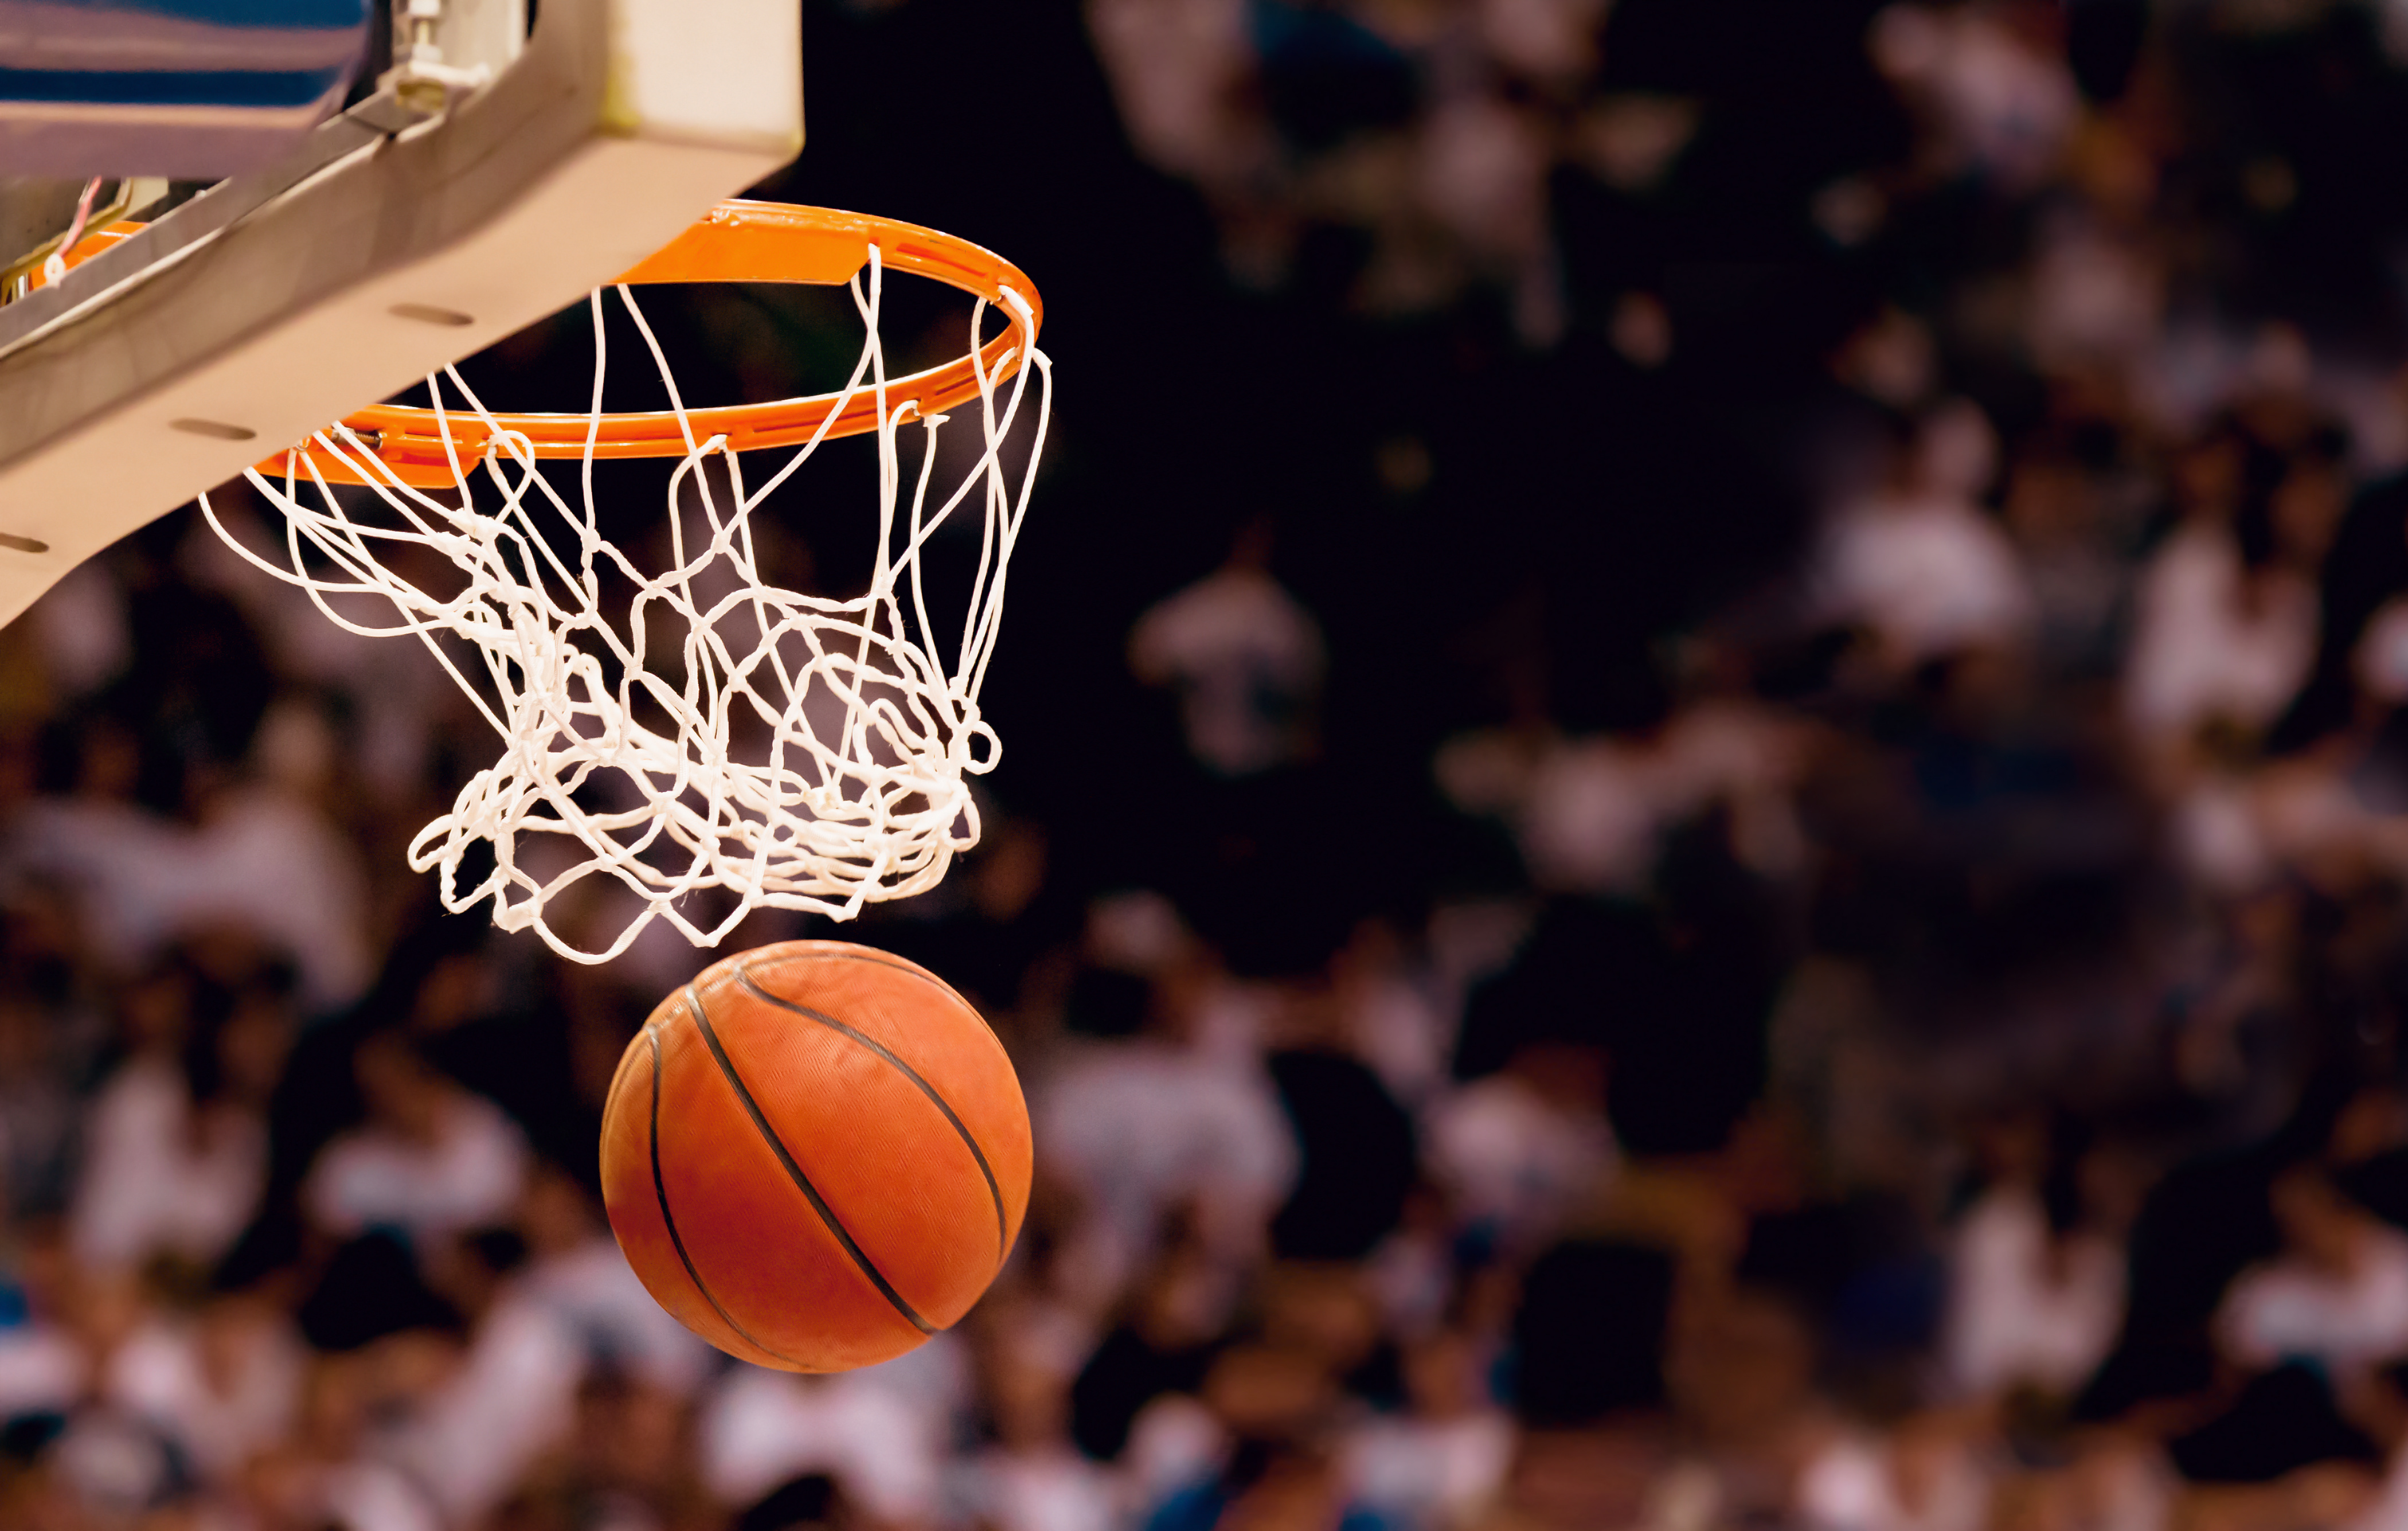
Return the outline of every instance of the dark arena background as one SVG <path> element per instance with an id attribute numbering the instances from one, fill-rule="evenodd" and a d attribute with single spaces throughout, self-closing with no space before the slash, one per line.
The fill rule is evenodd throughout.
<path id="1" fill-rule="evenodd" d="M 719 1356 L 652 1305 L 603 1223 L 595 1147 L 613 1068 L 649 1011 L 710 959 L 663 927 L 592 968 L 441 906 L 404 850 L 496 743 L 418 644 L 346 636 L 178 512 L 121 541 L 0 632 L 0 1528 L 57 1531 L 2408 1531 L 2408 3 L 2358 0 L 817 0 L 805 6 L 806 150 L 757 195 L 927 223 L 1003 252 L 1043 289 L 1057 408 L 982 707 L 1006 746 L 980 790 L 985 837 L 935 891 L 835 922 L 757 913 L 719 952 L 802 937 L 857 939 L 942 973 L 1004 1039 L 1035 1123 L 1035 1195 L 1009 1266 L 968 1318 L 896 1362 L 831 1377 L 770 1372 Z M 768 397 L 849 365 L 834 307 L 699 288 L 658 311 L 696 397 Z M 480 390 L 538 408 L 582 408 L 581 313 L 466 363 Z M 857 585 L 870 548 L 858 500 L 781 501 L 781 565 L 811 590 Z M 267 504 L 237 484 L 213 501 L 261 526 Z"/>

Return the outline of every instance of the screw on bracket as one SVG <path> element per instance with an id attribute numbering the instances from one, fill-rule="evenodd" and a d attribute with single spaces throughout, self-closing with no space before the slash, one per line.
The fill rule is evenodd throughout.
<path id="1" fill-rule="evenodd" d="M 396 7 L 396 31 L 406 35 L 406 43 L 396 37 L 395 64 L 380 81 L 403 108 L 419 116 L 435 116 L 448 110 L 454 94 L 465 94 L 488 83 L 493 72 L 484 65 L 465 68 L 445 63 L 437 36 L 442 15 L 442 0 L 402 0 Z"/>

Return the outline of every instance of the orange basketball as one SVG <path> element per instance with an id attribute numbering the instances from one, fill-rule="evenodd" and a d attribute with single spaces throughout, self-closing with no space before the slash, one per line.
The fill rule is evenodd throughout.
<path id="1" fill-rule="evenodd" d="M 961 1319 L 999 1271 L 1026 1208 L 1032 1159 L 1030 1125 L 1014 1071 L 994 1033 L 961 996 L 924 968 L 871 949 L 842 942 L 798 940 L 722 959 L 657 1008 L 623 1056 L 606 1105 L 600 1166 L 608 1214 L 623 1252 L 654 1299 L 692 1330 L 730 1354 L 765 1366 L 818 1373 L 890 1360 Z"/>

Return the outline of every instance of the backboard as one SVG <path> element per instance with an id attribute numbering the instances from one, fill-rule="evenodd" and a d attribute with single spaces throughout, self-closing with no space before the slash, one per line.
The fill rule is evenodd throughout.
<path id="1" fill-rule="evenodd" d="M 0 162 L 14 174 L 70 178 L 132 173 L 212 179 L 270 164 L 339 103 L 380 32 L 383 0 L 152 0 L 135 6 L 117 0 L 0 0 Z"/>
<path id="2" fill-rule="evenodd" d="M 109 180 L 108 217 L 156 212 L 140 232 L 0 307 L 0 621 L 11 620 L 80 560 L 272 453 L 552 313 L 642 262 L 715 206 L 789 161 L 802 145 L 799 6 L 781 0 L 544 0 L 529 27 L 523 0 L 402 0 L 394 24 L 437 46 L 457 83 L 438 110 L 393 80 L 287 145 L 265 165 L 208 184 Z M 0 180 L 0 270 L 64 231 L 81 186 L 73 180 Z"/>

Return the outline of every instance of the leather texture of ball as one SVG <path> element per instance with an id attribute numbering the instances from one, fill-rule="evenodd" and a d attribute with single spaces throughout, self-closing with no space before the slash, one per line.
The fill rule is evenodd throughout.
<path id="1" fill-rule="evenodd" d="M 1018 1080 L 1000 1041 L 967 1001 L 925 968 L 873 949 L 838 941 L 796 941 L 762 948 L 718 961 L 655 1009 L 623 1057 L 604 1110 L 601 1176 L 609 1223 L 629 1263 L 660 1306 L 722 1351 L 764 1366 L 820 1373 L 873 1365 L 908 1352 L 964 1316 L 1003 1266 L 1026 1209 L 1032 1165 L 1031 1127 Z"/>

